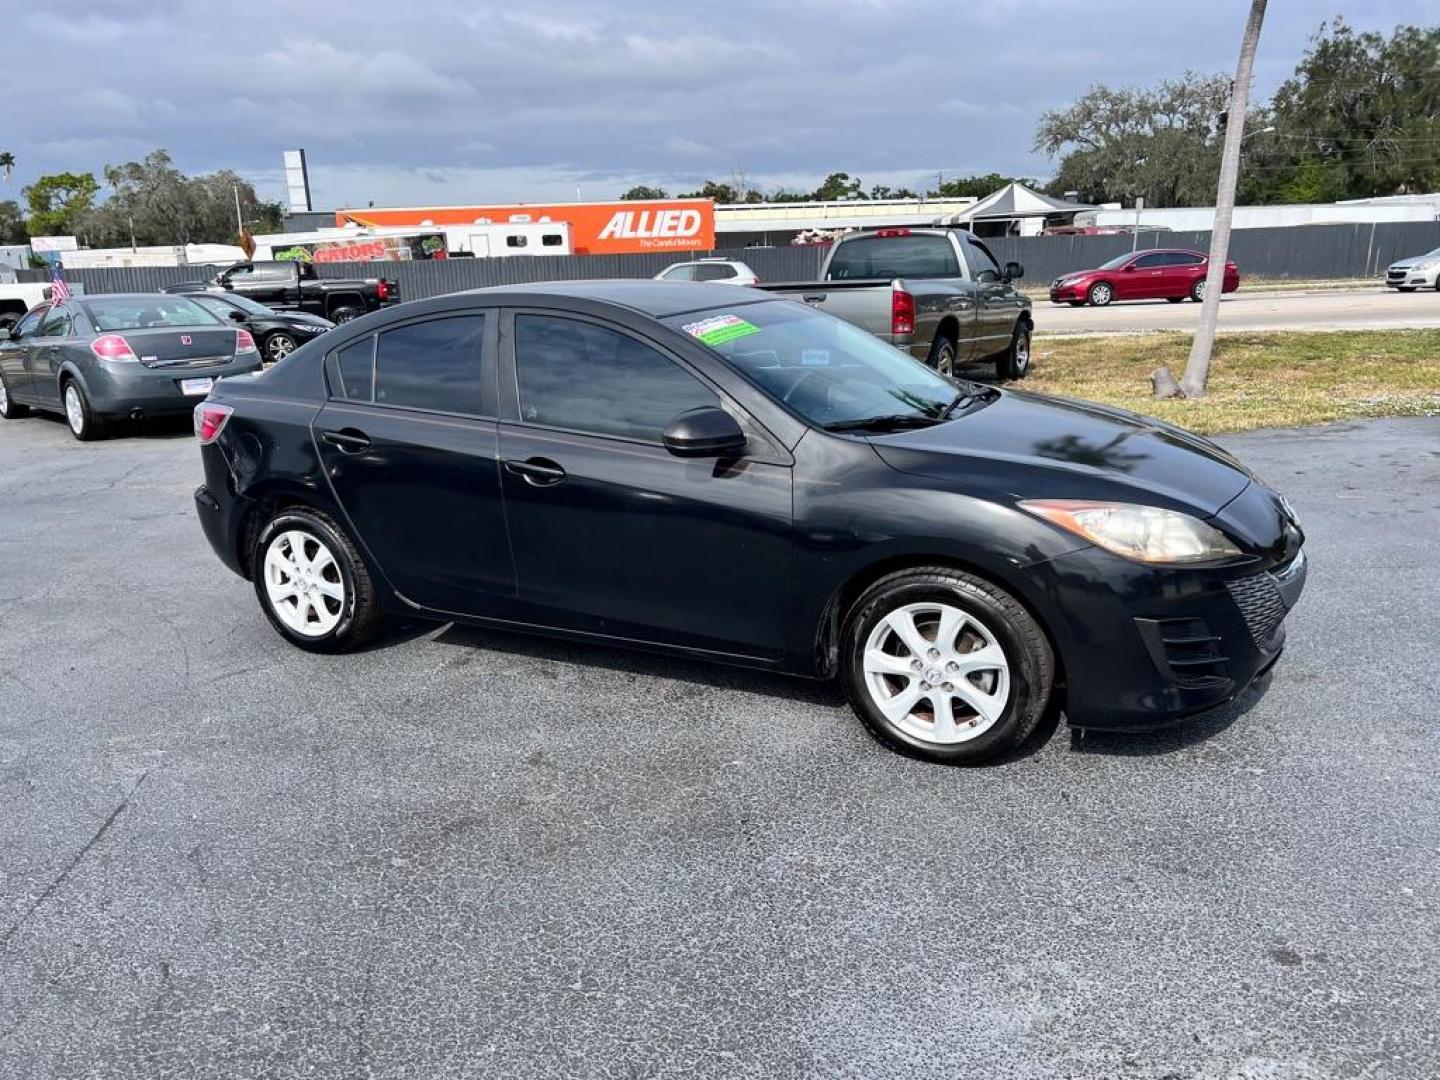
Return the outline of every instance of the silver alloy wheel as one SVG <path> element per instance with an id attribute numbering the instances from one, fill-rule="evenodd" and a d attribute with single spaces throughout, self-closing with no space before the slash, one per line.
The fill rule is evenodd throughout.
<path id="1" fill-rule="evenodd" d="M 937 602 L 921 602 L 896 607 L 877 623 L 866 643 L 862 660 L 866 688 L 879 711 L 894 728 L 920 741 L 944 745 L 967 742 L 990 730 L 1002 717 L 1010 696 L 1011 676 L 1009 663 L 993 632 L 974 616 L 954 606 Z"/>
<path id="2" fill-rule="evenodd" d="M 947 338 L 942 345 L 936 359 L 936 370 L 941 374 L 948 376 L 953 376 L 954 372 L 955 351 L 954 347 Z"/>
<path id="3" fill-rule="evenodd" d="M 333 553 L 315 534 L 300 530 L 288 530 L 275 536 L 267 547 L 263 562 L 264 583 L 267 598 L 276 616 L 291 630 L 305 637 L 322 637 L 338 625 L 344 612 L 346 596 L 344 581 Z"/>
<path id="4" fill-rule="evenodd" d="M 1203 279 L 1196 282 L 1192 289 L 1192 293 L 1196 301 L 1203 301 L 1206 290 L 1206 283 Z"/>
<path id="5" fill-rule="evenodd" d="M 83 405 L 76 385 L 72 382 L 67 384 L 64 394 L 64 404 L 67 421 L 73 433 L 78 436 L 84 432 L 85 426 L 85 417 Z"/>
<path id="6" fill-rule="evenodd" d="M 1092 287 L 1090 294 L 1091 303 L 1097 306 L 1105 306 L 1111 301 L 1113 294 L 1110 286 L 1102 283 Z"/>
<path id="7" fill-rule="evenodd" d="M 294 351 L 297 346 L 293 338 L 283 333 L 277 333 L 271 335 L 266 341 L 265 350 L 267 359 L 273 362 L 277 362 Z"/>
<path id="8" fill-rule="evenodd" d="M 3 381 L 4 380 L 0 380 L 0 415 L 8 412 L 9 405 L 8 396 L 8 391 Z"/>

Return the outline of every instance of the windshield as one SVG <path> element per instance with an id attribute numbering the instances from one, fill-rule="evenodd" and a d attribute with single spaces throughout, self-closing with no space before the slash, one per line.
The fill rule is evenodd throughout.
<path id="1" fill-rule="evenodd" d="M 1108 270 L 1117 269 L 1127 263 L 1130 259 L 1134 257 L 1134 253 L 1120 255 L 1113 258 L 1100 265 L 1097 269 Z"/>
<path id="2" fill-rule="evenodd" d="M 85 306 L 98 331 L 104 332 L 151 328 L 180 327 L 211 327 L 219 324 L 220 320 L 188 298 L 176 295 L 159 295 L 152 297 L 86 297 Z"/>
<path id="3" fill-rule="evenodd" d="M 956 401 L 957 384 L 866 332 L 794 301 L 775 301 L 671 317 L 662 321 L 714 349 L 764 392 L 819 427 L 883 417 L 899 417 L 917 420 L 936 420 Z"/>
<path id="4" fill-rule="evenodd" d="M 223 318 L 229 318 L 228 310 L 237 308 L 249 314 L 259 316 L 270 316 L 275 314 L 273 310 L 265 306 L 235 293 L 222 298 L 198 295 L 191 298 L 197 303 Z"/>

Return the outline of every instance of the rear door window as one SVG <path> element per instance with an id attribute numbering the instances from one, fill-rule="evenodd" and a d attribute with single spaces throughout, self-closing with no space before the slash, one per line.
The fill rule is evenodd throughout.
<path id="1" fill-rule="evenodd" d="M 719 395 L 673 360 L 631 336 L 591 323 L 557 317 L 521 314 L 515 317 L 514 349 L 520 417 L 527 423 L 660 444 L 663 428 L 685 411 L 719 404 Z"/>
<path id="2" fill-rule="evenodd" d="M 481 413 L 481 353 L 485 318 L 484 314 L 468 314 L 432 319 L 381 332 L 377 335 L 374 399 L 376 403 L 420 409 L 476 415 Z"/>
<path id="3" fill-rule="evenodd" d="M 371 334 L 331 354 L 328 369 L 331 396 L 359 402 L 369 402 L 373 400 L 375 335 Z"/>
<path id="4" fill-rule="evenodd" d="M 695 268 L 695 281 L 715 281 L 728 279 L 737 276 L 734 267 L 722 264 L 703 264 Z"/>
<path id="5" fill-rule="evenodd" d="M 44 320 L 40 325 L 37 333 L 38 337 L 50 338 L 65 337 L 70 334 L 71 319 L 67 310 L 63 307 L 55 307 L 49 312 Z"/>
<path id="6" fill-rule="evenodd" d="M 827 275 L 830 279 L 956 277 L 960 276 L 959 263 L 949 237 L 941 235 L 911 235 L 887 237 L 872 236 L 841 241 L 833 254 Z"/>

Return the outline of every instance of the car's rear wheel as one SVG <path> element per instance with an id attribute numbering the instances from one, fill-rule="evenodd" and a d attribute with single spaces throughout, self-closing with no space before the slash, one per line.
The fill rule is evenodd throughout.
<path id="1" fill-rule="evenodd" d="M 890 574 L 869 587 L 852 606 L 843 630 L 844 678 L 851 704 L 869 731 L 884 744 L 906 755 L 944 764 L 976 764 L 1017 748 L 1036 728 L 1045 712 L 1055 678 L 1055 660 L 1046 636 L 1029 612 L 1006 592 L 982 578 L 947 567 L 922 567 Z"/>
<path id="2" fill-rule="evenodd" d="M 954 374 L 957 353 L 955 342 L 949 337 L 945 335 L 940 335 L 933 341 L 927 360 L 928 365 L 941 374 L 949 376 Z"/>
<path id="3" fill-rule="evenodd" d="M 297 348 L 297 343 L 293 336 L 284 332 L 276 332 L 267 336 L 264 343 L 264 356 L 267 363 L 277 362 L 287 356 Z"/>
<path id="4" fill-rule="evenodd" d="M 67 423 L 74 437 L 80 441 L 90 441 L 100 438 L 103 433 L 102 423 L 93 411 L 87 397 L 78 381 L 72 378 L 66 381 L 62 389 L 62 403 Z"/>
<path id="5" fill-rule="evenodd" d="M 382 616 L 373 579 L 353 543 L 333 520 L 318 511 L 292 507 L 278 512 L 261 530 L 252 553 L 253 580 L 260 605 L 276 630 L 292 644 L 309 651 L 327 653 L 345 652 L 371 639 L 379 629 Z"/>
<path id="6" fill-rule="evenodd" d="M 1191 299 L 1196 302 L 1203 302 L 1206 291 L 1206 284 L 1205 279 L 1200 279 L 1192 284 L 1189 293 Z"/>
<path id="7" fill-rule="evenodd" d="M 0 418 L 8 420 L 21 418 L 29 414 L 29 408 L 15 401 L 10 395 L 4 380 L 0 377 Z"/>
<path id="8" fill-rule="evenodd" d="M 328 317 L 336 324 L 340 324 L 355 320 L 366 313 L 361 307 L 348 305 L 334 308 Z"/>
<path id="9" fill-rule="evenodd" d="M 1087 300 L 1090 305 L 1100 307 L 1107 306 L 1114 298 L 1113 288 L 1108 284 L 1101 282 L 1091 286 L 1087 293 Z"/>
<path id="10" fill-rule="evenodd" d="M 1031 328 L 1022 321 L 1015 328 L 1010 346 L 997 362 L 997 373 L 1002 379 L 1015 380 L 1024 378 L 1029 373 L 1031 358 Z"/>

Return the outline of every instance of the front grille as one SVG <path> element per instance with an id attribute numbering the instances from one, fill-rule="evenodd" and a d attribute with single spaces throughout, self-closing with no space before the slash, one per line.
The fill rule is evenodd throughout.
<path id="1" fill-rule="evenodd" d="M 1227 587 L 1240 610 L 1245 622 L 1256 645 L 1265 649 L 1273 642 L 1287 612 L 1286 606 L 1274 578 L 1268 572 L 1227 582 Z"/>
<path id="2" fill-rule="evenodd" d="M 1389 281 L 1403 282 L 1408 274 L 1410 268 L 1403 268 L 1401 269 L 1390 269 L 1387 276 Z"/>

